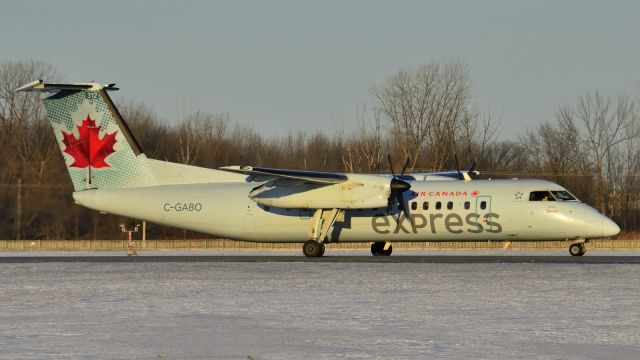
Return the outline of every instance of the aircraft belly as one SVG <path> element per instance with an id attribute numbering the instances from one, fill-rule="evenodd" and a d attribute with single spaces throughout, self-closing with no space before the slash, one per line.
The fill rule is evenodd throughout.
<path id="1" fill-rule="evenodd" d="M 200 186 L 159 186 L 144 188 L 109 190 L 87 190 L 74 193 L 74 199 L 81 205 L 103 212 L 125 216 L 148 221 L 164 225 L 172 226 L 222 237 L 241 239 L 246 238 L 244 213 L 246 205 L 252 203 L 243 192 L 234 193 L 230 187 Z"/>
<path id="2" fill-rule="evenodd" d="M 254 218 L 254 232 L 252 236 L 252 241 L 277 242 L 304 242 L 309 240 L 312 221 L 311 216 L 314 214 L 308 210 L 296 209 L 287 209 L 263 207 L 255 205 Z"/>

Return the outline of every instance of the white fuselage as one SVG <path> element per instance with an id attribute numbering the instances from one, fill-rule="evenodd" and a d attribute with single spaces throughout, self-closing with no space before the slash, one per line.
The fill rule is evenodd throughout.
<path id="1" fill-rule="evenodd" d="M 529 201 L 529 192 L 540 190 L 564 190 L 558 185 L 544 180 L 477 180 L 471 181 L 448 180 L 444 181 L 411 181 L 411 191 L 404 197 L 409 206 L 408 212 L 413 221 L 408 220 L 405 212 L 396 208 L 346 209 L 343 217 L 337 220 L 328 236 L 330 242 L 413 241 L 544 240 L 583 239 L 615 235 L 620 231 L 616 224 L 593 208 L 579 201 Z M 257 204 L 247 196 L 256 185 L 245 182 L 222 182 L 218 183 L 165 185 L 125 189 L 98 189 L 75 192 L 74 199 L 80 204 L 99 211 L 116 214 L 232 239 L 260 242 L 305 242 L 311 238 L 313 209 L 276 208 Z"/>

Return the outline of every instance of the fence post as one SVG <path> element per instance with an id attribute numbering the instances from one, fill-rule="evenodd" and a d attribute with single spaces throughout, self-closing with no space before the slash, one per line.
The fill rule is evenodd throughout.
<path id="1" fill-rule="evenodd" d="M 146 250 L 146 221 L 142 221 L 142 248 L 145 248 Z"/>
<path id="2" fill-rule="evenodd" d="M 16 240 L 21 240 L 21 227 L 22 205 L 22 200 L 21 196 L 22 180 L 21 178 L 18 179 L 17 190 L 17 199 L 16 220 L 16 230 L 15 228 L 16 236 L 15 234 Z"/>

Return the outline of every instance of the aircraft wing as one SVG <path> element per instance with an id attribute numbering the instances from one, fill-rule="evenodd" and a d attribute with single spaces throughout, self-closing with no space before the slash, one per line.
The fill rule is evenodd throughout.
<path id="1" fill-rule="evenodd" d="M 431 180 L 435 180 L 442 179 L 442 180 L 457 179 L 468 181 L 479 176 L 481 172 L 474 170 L 471 171 L 467 170 L 461 170 L 459 174 L 457 170 L 450 171 L 431 172 L 425 173 L 413 173 L 405 175 L 413 176 L 415 178 L 422 178 Z M 462 179 L 459 177 L 462 176 Z"/>
<path id="2" fill-rule="evenodd" d="M 225 166 L 219 168 L 220 170 L 242 174 L 249 176 L 248 181 L 266 181 L 283 179 L 284 180 L 295 180 L 309 183 L 326 185 L 329 184 L 335 184 L 344 182 L 348 179 L 345 174 L 325 172 L 321 172 L 298 170 L 279 169 L 244 166 Z"/>
<path id="3" fill-rule="evenodd" d="M 384 175 L 322 172 L 298 170 L 263 168 L 247 166 L 224 166 L 219 170 L 248 175 L 246 181 L 265 182 L 249 191 L 248 197 L 260 205 L 292 209 L 364 209 L 385 208 L 389 206 L 390 198 L 395 202 L 402 203 L 405 209 L 409 206 L 407 202 L 410 197 L 416 197 L 415 193 L 407 191 L 412 187 L 410 183 L 401 179 Z"/>

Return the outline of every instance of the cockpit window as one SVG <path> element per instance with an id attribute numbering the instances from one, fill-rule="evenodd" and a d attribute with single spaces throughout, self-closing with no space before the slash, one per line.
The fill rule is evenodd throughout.
<path id="1" fill-rule="evenodd" d="M 529 200 L 532 201 L 579 201 L 572 194 L 567 191 L 561 190 L 557 191 L 534 191 L 530 193 Z"/>
<path id="2" fill-rule="evenodd" d="M 556 198 L 548 191 L 534 191 L 530 193 L 529 200 L 532 201 L 556 201 Z"/>
<path id="3" fill-rule="evenodd" d="M 556 197 L 558 201 L 578 201 L 578 199 L 570 193 L 567 191 L 551 191 L 552 194 Z"/>

